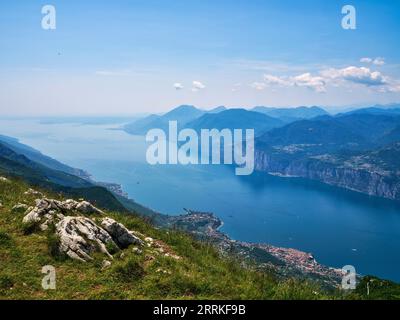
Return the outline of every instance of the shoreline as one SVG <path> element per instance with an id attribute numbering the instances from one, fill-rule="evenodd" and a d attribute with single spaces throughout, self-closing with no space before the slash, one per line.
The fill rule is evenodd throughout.
<path id="1" fill-rule="evenodd" d="M 220 230 L 224 222 L 212 213 L 201 212 L 184 209 L 188 214 L 177 216 L 168 216 L 166 227 L 178 228 L 191 234 L 196 238 L 211 243 L 217 247 L 222 254 L 234 253 L 250 265 L 253 264 L 258 269 L 266 271 L 273 270 L 282 278 L 294 277 L 300 279 L 317 281 L 324 287 L 330 289 L 336 289 L 340 286 L 343 274 L 341 270 L 323 265 L 317 262 L 313 255 L 293 248 L 284 248 L 261 243 L 254 243 L 234 240 Z"/>

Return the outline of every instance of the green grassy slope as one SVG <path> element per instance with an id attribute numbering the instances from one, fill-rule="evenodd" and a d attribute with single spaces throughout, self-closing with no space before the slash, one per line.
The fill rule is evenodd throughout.
<path id="1" fill-rule="evenodd" d="M 0 143 L 0 176 L 6 176 L 8 181 L 0 180 L 0 299 L 201 299 L 336 299 L 345 297 L 352 299 L 400 299 L 400 285 L 374 278 L 370 285 L 370 295 L 366 295 L 367 280 L 363 280 L 355 292 L 345 296 L 340 293 L 326 293 L 316 285 L 291 279 L 279 280 L 273 274 L 257 271 L 232 257 L 222 258 L 212 246 L 195 240 L 181 232 L 173 230 L 161 230 L 151 225 L 149 221 L 159 223 L 165 217 L 122 197 L 113 194 L 105 188 L 94 185 L 76 176 L 49 168 L 31 160 Z M 132 247 L 115 253 L 111 268 L 102 271 L 102 263 L 105 257 L 99 254 L 91 263 L 81 263 L 60 257 L 55 249 L 57 244 L 54 234 L 47 232 L 31 232 L 21 224 L 24 212 L 11 209 L 16 205 L 21 203 L 32 206 L 36 197 L 25 193 L 30 187 L 42 192 L 45 197 L 62 200 L 67 198 L 84 199 L 105 210 L 107 215 L 124 224 L 127 228 L 159 240 L 172 253 L 183 258 L 178 260 L 167 257 L 151 247 L 146 247 L 141 255 L 132 252 Z M 54 292 L 41 289 L 42 274 L 41 270 L 44 265 L 53 265 L 57 271 L 57 288 Z"/>
<path id="2" fill-rule="evenodd" d="M 309 299 L 328 298 L 320 289 L 310 284 L 289 279 L 285 282 L 278 282 L 273 275 L 254 271 L 250 268 L 244 268 L 237 260 L 221 258 L 211 246 L 196 241 L 183 233 L 156 229 L 135 215 L 107 211 L 105 215 L 111 217 L 122 223 L 128 228 L 160 241 L 172 252 L 183 259 L 177 260 L 160 255 L 152 248 L 146 246 L 143 253 L 139 255 L 133 252 L 131 248 L 115 253 L 111 268 L 103 271 L 101 266 L 105 256 L 97 255 L 92 262 L 84 263 L 61 258 L 54 253 L 54 239 L 46 232 L 28 233 L 21 223 L 24 212 L 13 212 L 12 207 L 20 202 L 32 206 L 35 197 L 23 193 L 31 186 L 20 180 L 13 180 L 6 182 L 0 181 L 0 254 L 0 299 L 197 299 L 201 298 L 210 299 Z M 53 265 L 57 272 L 57 289 L 49 291 L 41 289 L 42 274 L 41 270 L 44 265 Z M 58 195 L 42 189 L 47 197 L 60 199 Z"/>

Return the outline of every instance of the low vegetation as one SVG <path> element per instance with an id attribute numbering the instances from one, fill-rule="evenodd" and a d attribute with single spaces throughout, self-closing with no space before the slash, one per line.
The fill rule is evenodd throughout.
<path id="1" fill-rule="evenodd" d="M 313 284 L 292 279 L 284 281 L 278 280 L 271 274 L 258 272 L 249 267 L 243 267 L 240 262 L 232 258 L 222 258 L 212 246 L 197 241 L 185 234 L 178 231 L 157 229 L 139 217 L 132 214 L 106 211 L 107 216 L 124 224 L 127 228 L 161 243 L 163 250 L 149 244 L 140 249 L 134 246 L 121 250 L 108 249 L 113 255 L 113 259 L 108 259 L 112 264 L 105 264 L 105 256 L 99 253 L 94 255 L 92 261 L 85 263 L 69 259 L 59 252 L 57 238 L 52 230 L 40 231 L 36 225 L 23 226 L 22 222 L 25 212 L 11 209 L 17 204 L 33 205 L 36 196 L 25 193 L 31 186 L 20 180 L 11 179 L 0 181 L 0 299 L 333 299 L 344 298 L 340 294 L 334 293 L 327 294 Z M 56 271 L 56 290 L 44 290 L 41 284 L 44 276 L 41 272 L 43 267 L 49 265 L 54 266 Z M 352 299 L 367 298 L 363 292 L 363 283 L 359 290 L 350 296 Z M 38 190 L 48 197 L 63 200 L 60 195 L 50 193 L 48 190 Z M 383 291 L 371 297 L 378 298 L 387 296 Z M 396 293 L 391 293 L 389 298 L 400 298 Z"/>

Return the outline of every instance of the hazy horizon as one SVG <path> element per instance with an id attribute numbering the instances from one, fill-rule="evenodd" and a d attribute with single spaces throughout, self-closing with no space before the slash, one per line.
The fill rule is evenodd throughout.
<path id="1" fill-rule="evenodd" d="M 400 101 L 387 104 L 374 104 L 358 105 L 330 106 L 310 105 L 306 106 L 302 105 L 296 106 L 263 106 L 259 105 L 255 106 L 223 106 L 223 105 L 205 108 L 204 107 L 188 104 L 184 104 L 170 107 L 170 108 L 162 112 L 150 112 L 128 113 L 73 113 L 57 114 L 49 112 L 50 113 L 36 114 L 27 114 L 23 115 L 19 114 L 1 114 L 0 118 L 50 118 L 67 118 L 69 117 L 76 118 L 80 117 L 85 118 L 102 118 L 106 117 L 125 118 L 129 117 L 136 118 L 146 117 L 153 114 L 158 115 L 162 115 L 182 106 L 192 106 L 200 110 L 207 112 L 219 107 L 224 107 L 229 110 L 232 109 L 244 109 L 249 111 L 253 111 L 252 109 L 256 107 L 263 107 L 281 109 L 292 109 L 304 107 L 308 108 L 315 107 L 322 108 L 330 114 L 332 115 L 343 112 L 347 112 L 359 109 L 374 107 L 390 107 L 393 105 L 400 105 Z"/>
<path id="2" fill-rule="evenodd" d="M 399 5 L 390 1 L 353 1 L 352 5 L 357 9 L 357 30 L 346 30 L 341 27 L 343 1 L 258 1 L 201 1 L 122 1 L 117 4 L 99 0 L 95 5 L 74 0 L 68 2 L 55 0 L 51 4 L 56 8 L 56 30 L 41 29 L 43 1 L 1 3 L 0 28 L 2 35 L 0 46 L 0 110 L 2 115 L 128 115 L 166 112 L 175 106 L 189 104 L 208 109 L 221 105 L 231 106 L 338 106 L 349 107 L 391 103 L 400 101 L 400 48 L 397 31 L 400 27 Z"/>

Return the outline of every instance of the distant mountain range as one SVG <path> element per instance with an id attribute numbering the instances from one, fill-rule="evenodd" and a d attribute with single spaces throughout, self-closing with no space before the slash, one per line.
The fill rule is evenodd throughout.
<path id="1" fill-rule="evenodd" d="M 251 110 L 237 108 L 233 109 L 228 109 L 222 106 L 206 111 L 197 108 L 193 106 L 182 105 L 163 115 L 151 115 L 128 124 L 123 127 L 127 133 L 135 135 L 145 135 L 150 129 L 161 129 L 167 131 L 169 121 L 178 121 L 178 129 L 187 128 L 192 128 L 196 130 L 207 129 L 255 129 L 256 135 L 260 135 L 265 132 L 273 128 L 279 127 L 291 122 L 303 119 L 308 119 L 319 116 L 328 115 L 326 111 L 318 107 L 279 108 L 256 107 Z"/>
<path id="2" fill-rule="evenodd" d="M 400 115 L 400 105 L 398 108 L 392 107 L 394 108 L 384 108 L 376 106 L 372 107 L 371 107 L 359 109 L 352 111 L 346 113 L 349 114 L 355 114 L 353 113 L 363 114 L 367 113 L 368 114 L 372 114 L 391 115 Z"/>
<path id="3" fill-rule="evenodd" d="M 31 147 L 21 143 L 16 139 L 8 136 L 0 135 L 0 142 L 18 154 L 22 154 L 31 160 L 49 168 L 55 170 L 60 171 L 86 179 L 90 177 L 88 173 L 80 169 L 73 168 L 66 165 L 60 162 L 45 155 Z"/>
<path id="4" fill-rule="evenodd" d="M 335 116 L 325 116 L 307 120 L 296 121 L 280 128 L 275 129 L 265 133 L 258 141 L 270 145 L 306 144 L 319 146 L 324 150 L 353 149 L 369 149 L 381 145 L 385 142 L 396 142 L 400 137 L 396 133 L 400 124 L 400 114 L 383 114 L 379 113 L 373 114 L 361 111 L 356 113 L 352 112 Z"/>
<path id="5" fill-rule="evenodd" d="M 400 104 L 392 104 L 387 106 L 376 105 L 334 115 L 319 107 L 275 108 L 258 106 L 250 110 L 240 109 L 227 109 L 221 106 L 209 112 L 190 106 L 181 106 L 162 116 L 153 115 L 130 124 L 124 129 L 131 134 L 145 134 L 149 130 L 155 128 L 168 129 L 168 121 L 175 120 L 180 124 L 179 128 L 191 128 L 197 131 L 204 129 L 256 129 L 255 168 L 275 175 L 303 177 L 361 192 L 391 199 L 400 200 L 400 168 L 397 160 L 400 156 Z"/>
<path id="6" fill-rule="evenodd" d="M 359 109 L 336 115 L 330 115 L 320 107 L 300 107 L 292 109 L 274 109 L 263 107 L 257 107 L 252 110 L 217 108 L 207 112 L 192 106 L 181 106 L 163 115 L 152 115 L 129 124 L 124 129 L 131 134 L 144 135 L 149 129 L 160 128 L 168 131 L 168 121 L 178 121 L 180 129 L 191 128 L 197 131 L 204 129 L 256 129 L 255 156 L 255 169 L 276 175 L 302 177 L 385 198 L 400 200 L 400 169 L 398 161 L 400 157 L 400 106 L 395 104 L 388 106 L 376 106 Z M 55 188 L 64 189 L 106 187 L 102 192 L 107 191 L 115 198 L 118 204 L 130 209 L 153 214 L 149 210 L 124 197 L 119 192 L 115 192 L 116 188 L 92 181 L 87 173 L 81 170 L 69 167 L 55 160 L 50 158 L 10 137 L 0 136 L 0 169 L 17 176 L 23 176 L 40 184 L 52 184 Z"/>
<path id="7" fill-rule="evenodd" d="M 149 130 L 154 129 L 160 129 L 168 131 L 169 121 L 177 121 L 179 128 L 183 127 L 189 122 L 202 116 L 206 112 L 189 105 L 182 105 L 163 115 L 151 115 L 133 122 L 124 126 L 124 130 L 129 133 L 135 135 L 145 135 Z"/>
<path id="8" fill-rule="evenodd" d="M 287 108 L 279 108 L 258 106 L 252 109 L 253 111 L 265 114 L 271 117 L 277 118 L 287 123 L 299 120 L 305 119 L 309 119 L 314 118 L 319 116 L 328 115 L 328 112 L 321 108 L 316 106 L 311 107 L 307 107 L 301 106 L 303 107 Z"/>
<path id="9" fill-rule="evenodd" d="M 207 113 L 196 119 L 186 124 L 185 127 L 195 129 L 198 133 L 203 129 L 216 129 L 220 130 L 225 129 L 232 129 L 230 130 L 239 129 L 254 129 L 257 136 L 269 130 L 282 126 L 285 123 L 279 119 L 268 116 L 257 112 L 249 111 L 242 109 L 231 109 L 216 113 Z"/>
<path id="10" fill-rule="evenodd" d="M 273 174 L 292 177 L 299 177 L 311 179 L 372 195 L 396 200 L 400 200 L 400 139 L 400 115 L 396 112 L 385 112 L 375 109 L 368 108 L 334 116 L 324 116 L 308 120 L 301 120 L 267 132 L 256 141 L 256 155 L 255 164 L 256 170 L 263 171 Z"/>

